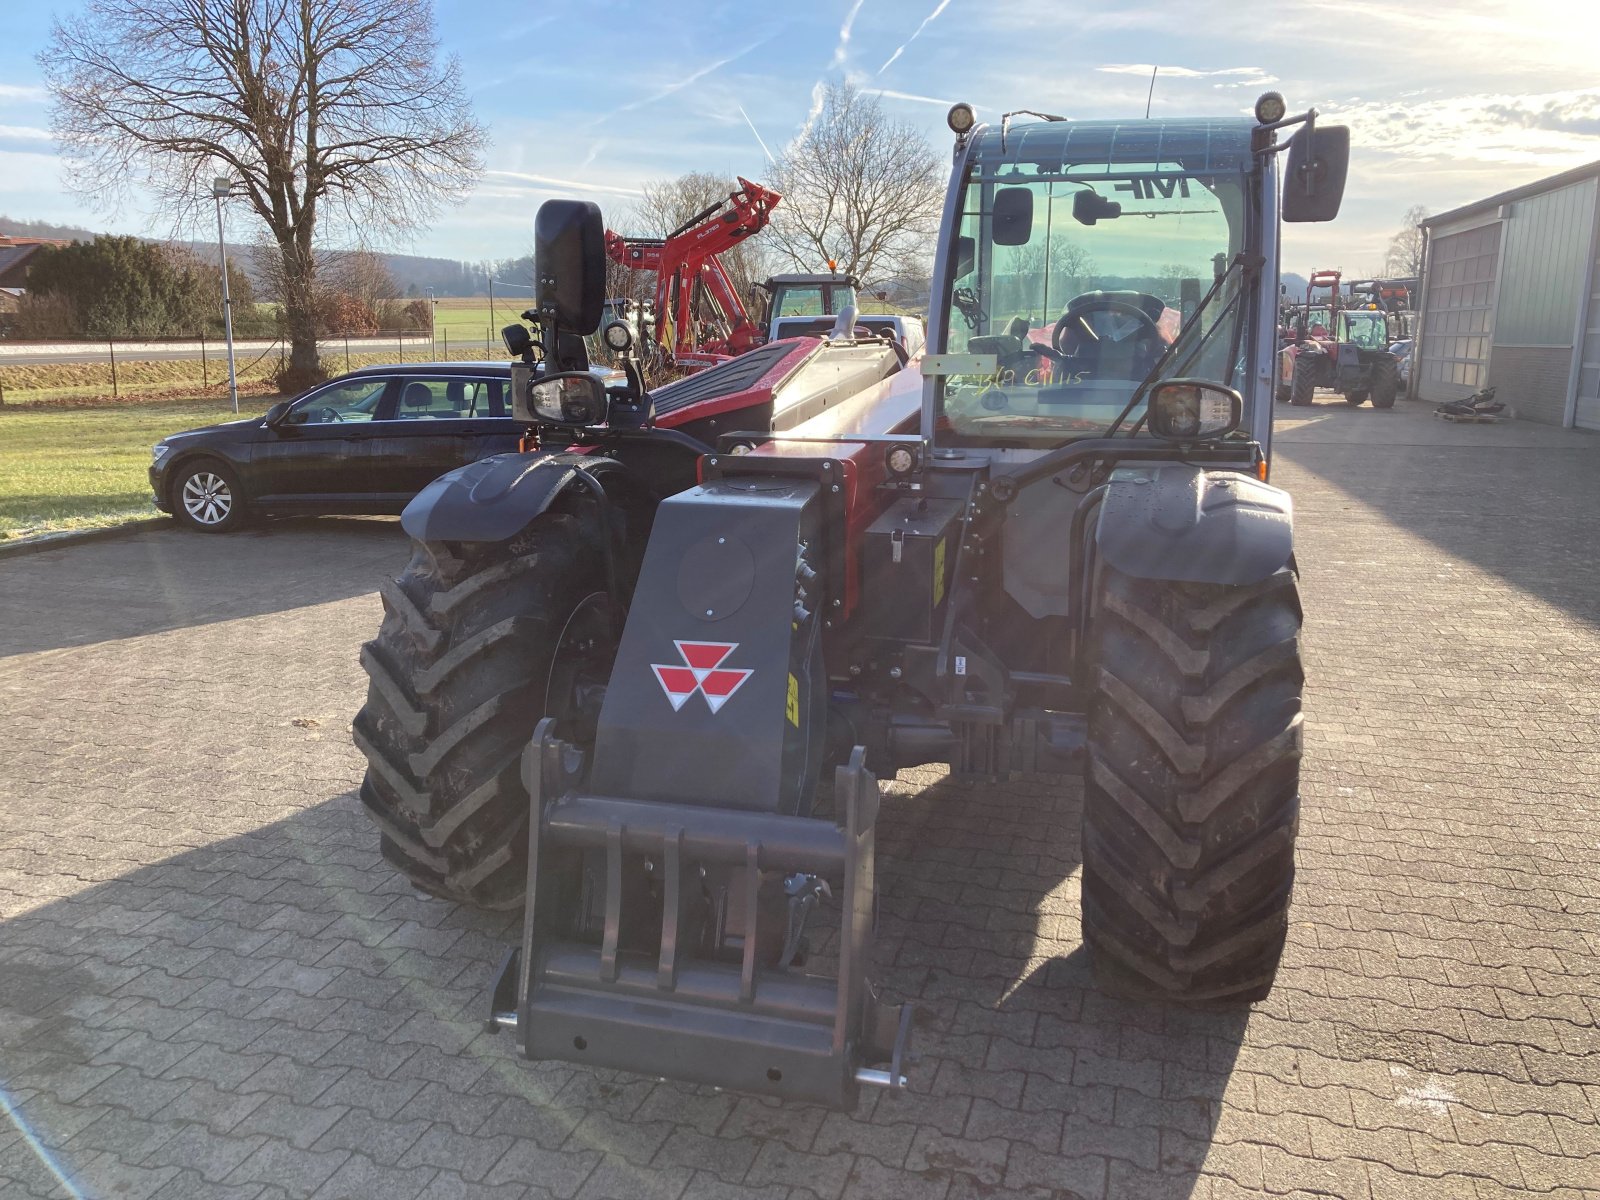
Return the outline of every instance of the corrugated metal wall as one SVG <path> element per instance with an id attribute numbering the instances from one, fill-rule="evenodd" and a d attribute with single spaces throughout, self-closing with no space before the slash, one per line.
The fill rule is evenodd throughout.
<path id="1" fill-rule="evenodd" d="M 1545 347 L 1564 346 L 1570 351 L 1580 298 L 1587 283 L 1591 234 L 1595 215 L 1596 181 L 1591 179 L 1515 203 L 1504 227 L 1505 246 L 1494 329 L 1495 346 Z"/>
<path id="2" fill-rule="evenodd" d="M 1587 321 L 1577 383 L 1575 423 L 1578 427 L 1600 431 L 1600 239 L 1597 239 L 1595 260 L 1590 264 L 1589 299 L 1586 317 Z"/>

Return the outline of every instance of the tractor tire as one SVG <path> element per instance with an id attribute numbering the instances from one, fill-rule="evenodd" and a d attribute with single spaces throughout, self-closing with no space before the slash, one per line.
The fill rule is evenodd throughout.
<path id="1" fill-rule="evenodd" d="M 370 678 L 368 697 L 352 726 L 354 740 L 369 762 L 359 796 L 380 833 L 382 855 L 420 890 L 483 910 L 515 909 L 522 904 L 525 887 L 529 798 L 520 776 L 520 757 L 549 702 L 552 667 L 570 622 L 593 610 L 604 587 L 603 562 L 577 518 L 549 512 L 506 543 L 417 543 L 404 573 L 381 587 L 385 615 L 376 638 L 362 647 L 360 658 Z"/>
<path id="2" fill-rule="evenodd" d="M 1315 389 L 1315 377 L 1310 364 L 1304 356 L 1296 357 L 1290 388 L 1289 403 L 1294 406 L 1309 406 L 1313 404 Z"/>
<path id="3" fill-rule="evenodd" d="M 1298 647 L 1301 613 L 1292 564 L 1257 584 L 1241 587 L 1145 581 L 1106 568 L 1090 646 L 1094 690 L 1088 712 L 1088 766 L 1084 784 L 1082 930 L 1101 986 L 1126 996 L 1212 1005 L 1244 1004 L 1264 998 L 1271 989 L 1286 938 L 1298 821 L 1303 679 Z"/>
<path id="4" fill-rule="evenodd" d="M 1349 405 L 1353 407 L 1359 406 L 1365 402 L 1368 398 L 1368 392 L 1365 390 L 1357 389 L 1345 393 L 1344 398 Z"/>
<path id="5" fill-rule="evenodd" d="M 1371 396 L 1373 407 L 1377 409 L 1392 409 L 1400 390 L 1399 364 L 1392 359 L 1374 364 L 1371 377 L 1372 385 Z"/>
<path id="6" fill-rule="evenodd" d="M 1287 403 L 1291 398 L 1291 390 L 1290 386 L 1278 381 L 1275 386 L 1275 398 L 1278 403 Z"/>

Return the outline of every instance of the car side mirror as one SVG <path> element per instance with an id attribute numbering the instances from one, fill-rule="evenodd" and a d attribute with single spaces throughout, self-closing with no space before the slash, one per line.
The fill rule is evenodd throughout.
<path id="1" fill-rule="evenodd" d="M 1005 187 L 996 192 L 992 218 L 993 240 L 996 245 L 1015 246 L 1024 245 L 1030 240 L 1032 231 L 1034 199 L 1032 190 L 1027 187 Z"/>
<path id="2" fill-rule="evenodd" d="M 1149 394 L 1147 425 L 1153 435 L 1166 440 L 1185 442 L 1211 441 L 1235 431 L 1242 419 L 1243 403 L 1239 393 L 1230 388 L 1206 380 L 1178 378 L 1163 381 L 1153 386 Z"/>
<path id="3" fill-rule="evenodd" d="M 604 225 L 599 207 L 593 202 L 557 199 L 543 202 L 536 217 L 534 259 L 536 307 L 541 316 L 553 318 L 561 328 L 586 336 L 595 332 L 599 326 L 605 299 L 605 270 Z"/>
<path id="4" fill-rule="evenodd" d="M 599 378 L 590 372 L 566 372 L 537 377 L 526 367 L 513 367 L 513 416 L 526 423 L 581 427 L 605 425 L 609 414 L 609 399 Z"/>
<path id="5" fill-rule="evenodd" d="M 263 419 L 264 423 L 269 426 L 274 426 L 280 424 L 290 412 L 292 401 L 284 400 L 275 403 L 268 409 Z"/>
<path id="6" fill-rule="evenodd" d="M 1305 126 L 1292 138 L 1287 151 L 1286 176 L 1283 188 L 1282 220 L 1293 223 L 1330 222 L 1338 215 L 1345 187 L 1350 151 L 1349 129 L 1345 126 Z"/>

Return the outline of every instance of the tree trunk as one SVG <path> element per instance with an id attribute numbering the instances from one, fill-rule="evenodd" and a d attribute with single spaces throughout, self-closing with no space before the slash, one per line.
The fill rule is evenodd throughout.
<path id="1" fill-rule="evenodd" d="M 302 391 L 327 377 L 320 364 L 318 349 L 316 266 L 309 236 L 298 231 L 279 243 L 282 260 L 282 300 L 289 347 L 287 365 L 278 383 L 280 390 L 289 393 Z"/>

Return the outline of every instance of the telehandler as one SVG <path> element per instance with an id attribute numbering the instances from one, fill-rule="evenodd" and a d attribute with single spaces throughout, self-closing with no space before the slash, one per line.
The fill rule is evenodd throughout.
<path id="1" fill-rule="evenodd" d="M 874 833 L 884 809 L 877 780 L 928 762 L 975 779 L 1082 772 L 1082 930 L 1103 987 L 1180 1003 L 1247 1004 L 1269 993 L 1285 941 L 1297 826 L 1303 677 L 1290 496 L 1270 485 L 1279 221 L 1327 221 L 1338 213 L 1349 135 L 1266 94 L 1250 119 L 978 122 L 967 104 L 951 109 L 952 169 L 935 257 L 928 349 L 919 358 L 859 330 L 845 311 L 829 337 L 772 343 L 649 394 L 637 375 L 609 393 L 583 367 L 604 298 L 603 221 L 592 203 L 549 200 L 536 215 L 536 328 L 508 327 L 517 414 L 529 427 L 529 449 L 468 465 L 433 482 L 403 514 L 415 548 L 403 574 L 382 588 L 386 617 L 362 655 L 371 686 L 353 732 L 370 765 L 360 796 L 379 828 L 383 854 L 421 890 L 473 906 L 523 910 L 522 935 L 500 969 L 488 1020 L 532 1059 L 558 1059 L 850 1108 L 864 1086 L 906 1086 L 913 1013 L 874 986 Z M 1051 268 L 1065 245 L 1095 264 L 1091 286 Z M 631 335 L 620 323 L 603 335 L 625 352 Z"/>

